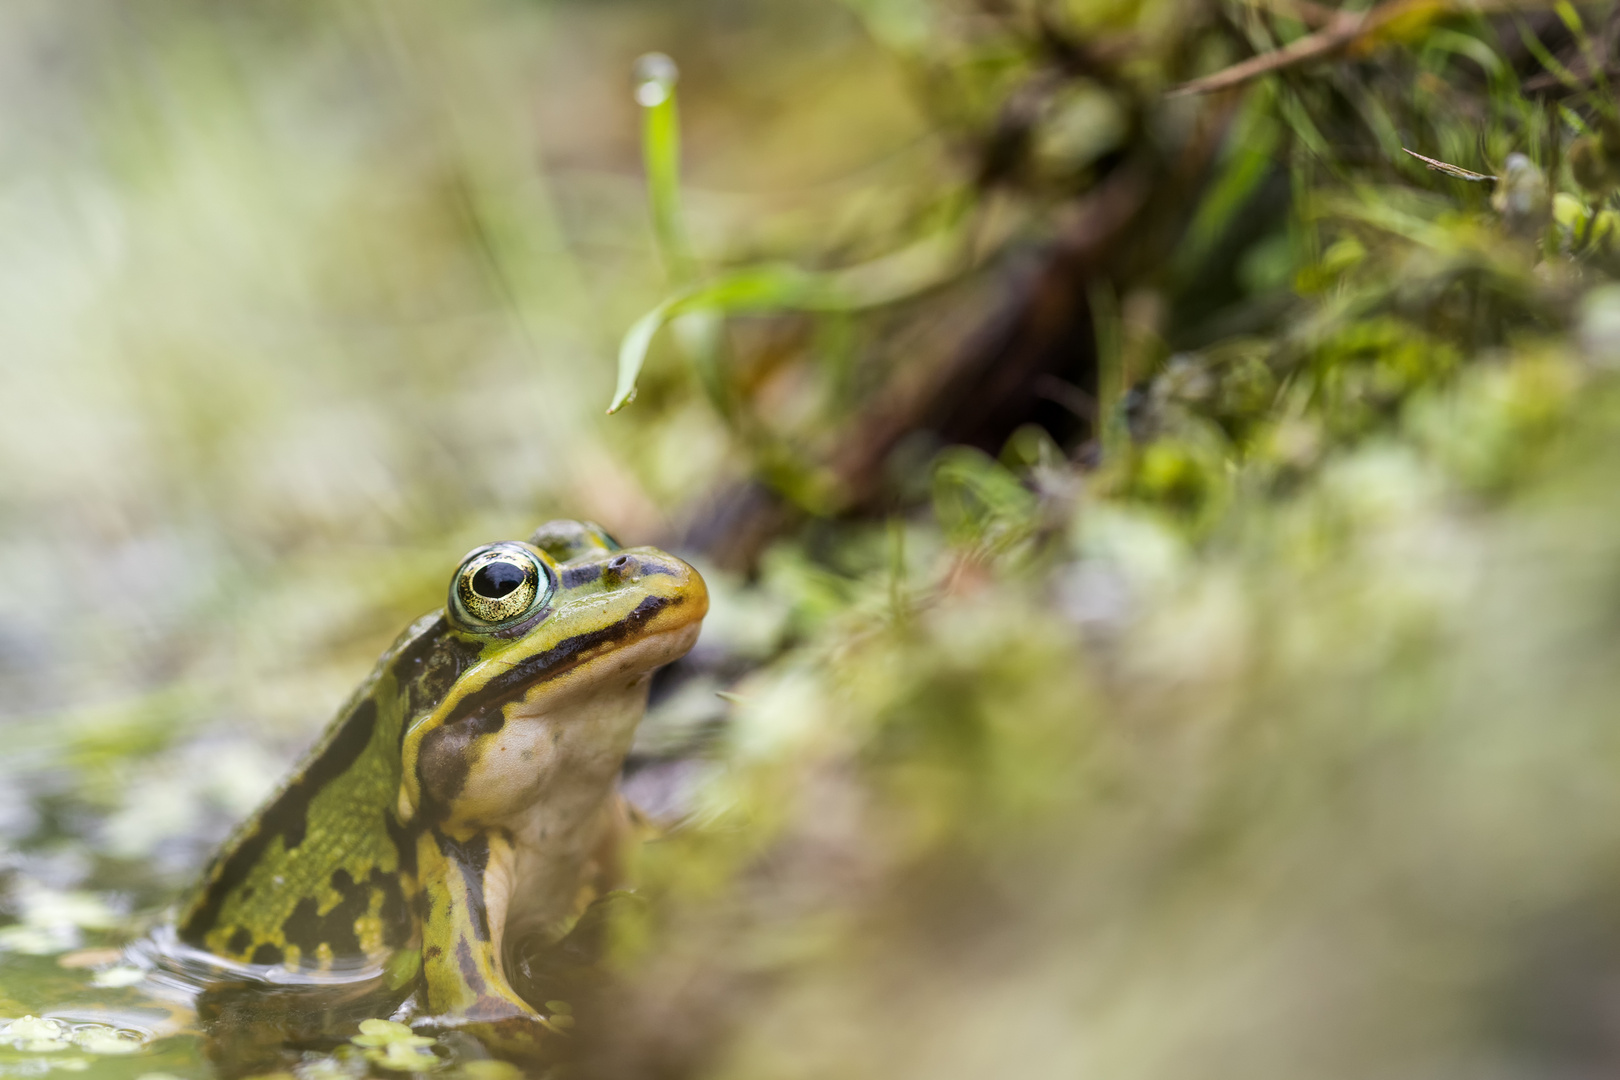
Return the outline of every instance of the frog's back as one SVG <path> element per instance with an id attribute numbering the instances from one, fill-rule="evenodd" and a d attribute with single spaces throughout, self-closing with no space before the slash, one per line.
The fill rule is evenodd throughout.
<path id="1" fill-rule="evenodd" d="M 430 616 L 418 621 L 401 636 L 281 789 L 223 847 L 178 919 L 177 934 L 183 943 L 234 961 L 304 971 L 346 971 L 376 967 L 391 951 L 408 945 L 416 930 L 409 904 L 414 890 L 415 839 L 397 819 L 401 735 L 413 715 L 429 710 L 477 653 L 478 645 L 448 631 L 443 618 Z"/>

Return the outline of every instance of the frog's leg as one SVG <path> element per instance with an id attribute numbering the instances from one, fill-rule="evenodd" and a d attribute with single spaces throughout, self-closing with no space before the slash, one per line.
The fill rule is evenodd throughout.
<path id="1" fill-rule="evenodd" d="M 536 1013 L 511 987 L 501 964 L 503 931 L 512 878 L 512 847 L 501 830 L 476 830 L 458 835 L 430 826 L 418 837 L 419 902 L 422 919 L 422 967 L 425 1002 L 437 1026 L 468 1030 L 496 1052 L 526 1056 L 543 1053 L 543 1043 L 553 1039 Z"/>

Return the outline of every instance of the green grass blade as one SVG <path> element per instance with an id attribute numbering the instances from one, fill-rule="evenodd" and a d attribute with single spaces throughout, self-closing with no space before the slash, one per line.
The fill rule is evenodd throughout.
<path id="1" fill-rule="evenodd" d="M 767 264 L 733 271 L 706 283 L 680 290 L 637 320 L 626 333 L 619 349 L 617 386 L 608 413 L 614 413 L 633 400 L 637 381 L 657 331 L 681 316 L 702 311 L 722 315 L 770 311 L 845 312 L 882 306 L 913 296 L 948 279 L 960 267 L 960 238 L 952 231 L 926 239 L 890 255 L 838 271 L 813 272 L 782 264 Z"/>
<path id="2" fill-rule="evenodd" d="M 689 285 L 696 276 L 696 264 L 686 226 L 681 194 L 681 137 L 675 90 L 679 70 L 669 57 L 661 53 L 649 53 L 638 59 L 634 67 L 635 99 L 643 108 L 642 147 L 654 237 L 670 279 L 678 287 Z"/>

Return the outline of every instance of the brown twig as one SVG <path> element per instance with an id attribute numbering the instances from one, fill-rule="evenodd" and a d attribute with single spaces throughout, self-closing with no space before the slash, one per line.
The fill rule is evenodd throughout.
<path id="1" fill-rule="evenodd" d="M 1337 12 L 1323 29 L 1298 39 L 1279 49 L 1252 57 L 1210 75 L 1189 81 L 1169 91 L 1169 97 L 1211 93 L 1242 85 L 1262 76 L 1333 56 L 1361 42 L 1398 19 L 1429 10 L 1439 14 L 1467 11 L 1481 13 L 1491 9 L 1513 9 L 1530 5 L 1508 2 L 1463 3 L 1458 0 L 1387 0 L 1364 12 Z"/>
<path id="2" fill-rule="evenodd" d="M 1296 40 L 1280 49 L 1258 55 L 1228 67 L 1211 75 L 1192 80 L 1171 90 L 1169 96 L 1185 96 L 1210 93 L 1242 85 L 1264 75 L 1300 65 L 1335 54 L 1349 46 L 1367 30 L 1379 12 L 1386 8 L 1397 7 L 1403 10 L 1411 6 L 1414 0 L 1389 0 L 1385 4 L 1366 12 L 1344 12 L 1337 14 L 1324 29 Z"/>

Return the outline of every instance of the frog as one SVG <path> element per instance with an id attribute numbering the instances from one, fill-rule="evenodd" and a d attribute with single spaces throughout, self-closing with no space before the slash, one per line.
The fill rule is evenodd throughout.
<path id="1" fill-rule="evenodd" d="M 687 562 L 652 547 L 623 547 L 594 522 L 559 520 L 545 523 L 528 540 L 488 543 L 468 552 L 451 575 L 445 605 L 413 622 L 389 648 L 277 791 L 225 841 L 176 915 L 171 933 L 177 948 L 204 957 L 216 975 L 260 985 L 405 985 L 420 1027 L 465 1029 L 502 1057 L 534 1056 L 561 1028 L 514 989 L 511 943 L 557 935 L 590 899 L 616 887 L 634 815 L 617 791 L 618 778 L 647 702 L 651 675 L 691 650 L 709 606 L 705 582 Z"/>

